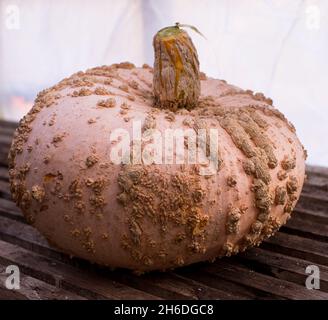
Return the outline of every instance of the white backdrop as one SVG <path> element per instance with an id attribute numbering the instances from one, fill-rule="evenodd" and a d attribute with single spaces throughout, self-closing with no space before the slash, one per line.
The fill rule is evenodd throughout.
<path id="1" fill-rule="evenodd" d="M 328 113 L 326 104 L 328 100 L 328 0 L 322 0 L 180 0 L 49 0 L 0 0 L 0 116 L 17 121 L 29 108 L 38 91 L 55 83 L 71 73 L 94 66 L 129 60 L 137 65 L 153 62 L 152 37 L 158 29 L 178 22 L 196 25 L 206 36 L 207 40 L 189 32 L 197 46 L 202 70 L 211 76 L 220 78 L 244 88 L 260 91 L 274 99 L 274 104 L 295 124 L 299 136 L 309 153 L 308 163 L 328 166 L 328 145 L 325 141 L 328 137 Z"/>

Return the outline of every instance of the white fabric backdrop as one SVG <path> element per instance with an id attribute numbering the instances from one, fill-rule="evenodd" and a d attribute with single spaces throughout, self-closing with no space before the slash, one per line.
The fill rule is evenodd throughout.
<path id="1" fill-rule="evenodd" d="M 220 78 L 244 88 L 260 91 L 274 99 L 274 104 L 295 124 L 299 136 L 309 153 L 308 163 L 328 166 L 328 145 L 325 140 L 328 135 L 327 87 L 328 81 L 328 1 L 324 0 L 247 0 L 95 0 L 0 0 L 0 114 L 7 119 L 17 120 L 26 112 L 38 91 L 55 83 L 71 73 L 94 66 L 128 60 L 140 66 L 145 62 L 153 64 L 152 37 L 158 29 L 178 22 L 196 25 L 206 36 L 207 41 L 189 31 L 198 49 L 202 70 L 211 76 Z"/>

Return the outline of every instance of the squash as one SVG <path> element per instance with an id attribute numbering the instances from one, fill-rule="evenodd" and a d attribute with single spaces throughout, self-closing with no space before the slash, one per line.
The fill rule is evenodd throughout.
<path id="1" fill-rule="evenodd" d="M 80 257 L 104 266 L 129 268 L 137 272 L 169 269 L 201 261 L 212 261 L 219 257 L 232 255 L 259 244 L 272 235 L 289 219 L 299 197 L 304 180 L 306 152 L 297 137 L 293 126 L 272 104 L 272 100 L 259 93 L 241 89 L 222 80 L 210 78 L 200 71 L 197 53 L 189 35 L 177 25 L 160 30 L 154 37 L 155 64 L 154 69 L 144 64 L 140 69 L 128 62 L 93 68 L 83 72 L 78 72 L 38 94 L 33 107 L 21 121 L 16 131 L 9 155 L 9 173 L 12 196 L 29 223 L 33 224 L 52 245 L 73 256 Z"/>

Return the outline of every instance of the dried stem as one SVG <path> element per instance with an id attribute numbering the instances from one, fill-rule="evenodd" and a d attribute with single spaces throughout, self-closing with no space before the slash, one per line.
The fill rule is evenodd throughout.
<path id="1" fill-rule="evenodd" d="M 197 104 L 200 93 L 199 64 L 197 52 L 189 36 L 184 30 L 180 29 L 178 23 L 176 26 L 164 28 L 157 33 L 154 38 L 153 43 L 155 55 L 154 70 L 153 86 L 155 101 L 155 105 L 163 108 L 167 108 L 175 110 L 178 108 L 185 108 L 190 109 L 194 108 Z"/>

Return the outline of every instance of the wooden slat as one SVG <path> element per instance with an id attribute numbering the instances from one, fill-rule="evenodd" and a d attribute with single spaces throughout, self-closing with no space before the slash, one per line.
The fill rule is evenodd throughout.
<path id="1" fill-rule="evenodd" d="M 226 299 L 234 300 L 237 299 L 247 299 L 247 295 L 242 295 L 231 291 L 231 287 L 230 290 L 224 290 L 223 288 L 217 289 L 219 288 L 213 288 L 210 286 L 205 285 L 198 281 L 194 281 L 198 278 L 190 279 L 186 277 L 179 275 L 175 273 L 170 273 L 170 282 L 174 281 L 173 284 L 175 287 L 177 284 L 176 279 L 179 279 L 179 282 L 181 282 L 182 287 L 190 287 L 197 299 Z M 156 281 L 156 279 L 153 280 Z"/>
<path id="2" fill-rule="evenodd" d="M 201 269 L 201 264 L 190 266 L 177 269 L 176 268 L 175 273 L 185 278 L 193 279 L 197 279 L 197 281 L 211 287 L 220 289 L 230 293 L 234 296 L 239 297 L 244 300 L 255 299 L 275 299 L 279 298 L 271 293 L 272 292 L 268 293 L 239 283 L 232 282 L 229 278 L 228 280 L 218 276 L 215 274 L 207 272 Z"/>
<path id="3" fill-rule="evenodd" d="M 272 237 L 262 243 L 261 247 L 270 250 L 277 252 L 283 253 L 287 255 L 301 259 L 304 259 L 312 262 L 324 265 L 328 265 L 328 243 L 318 241 L 304 238 L 299 236 L 278 232 Z"/>
<path id="4" fill-rule="evenodd" d="M 23 273 L 20 273 L 20 290 L 8 290 L 5 286 L 5 282 L 8 276 L 5 272 L 6 266 L 0 264 L 0 298 L 4 298 L 5 294 L 12 295 L 14 299 L 22 299 L 20 298 L 31 300 L 85 300 L 85 298 L 76 294 L 63 289 L 48 284 L 35 278 L 28 276 Z"/>
<path id="5" fill-rule="evenodd" d="M 27 300 L 26 296 L 25 296 L 19 292 L 18 291 L 14 291 L 8 290 L 0 285 L 0 300 Z"/>
<path id="6" fill-rule="evenodd" d="M 314 190 L 318 189 L 323 191 L 328 192 L 328 177 L 323 176 L 309 175 L 308 176 L 305 182 L 305 185 L 309 186 Z"/>
<path id="7" fill-rule="evenodd" d="M 249 262 L 253 268 L 257 270 L 261 270 L 269 274 L 273 275 L 277 278 L 297 283 L 304 286 L 308 274 L 305 273 L 306 267 L 313 264 L 311 261 L 290 257 L 289 256 L 262 249 L 263 248 L 253 248 L 238 256 L 233 258 L 233 259 L 246 264 Z M 328 267 L 320 265 L 317 266 L 320 268 L 320 289 L 328 293 Z"/>
<path id="8" fill-rule="evenodd" d="M 267 292 L 269 292 L 282 297 L 290 299 L 328 299 L 328 293 L 317 291 L 309 290 L 305 287 L 285 280 L 279 279 L 256 272 L 235 262 L 229 261 L 223 259 L 212 265 L 203 266 L 199 272 L 205 271 L 206 272 L 212 273 L 222 278 Z"/>
<path id="9" fill-rule="evenodd" d="M 324 200 L 318 198 L 314 195 L 302 194 L 298 202 L 299 205 L 303 208 L 317 212 L 322 212 L 327 213 L 328 207 L 328 203 Z"/>
<path id="10" fill-rule="evenodd" d="M 281 228 L 282 231 L 308 238 L 323 241 L 328 242 L 328 225 L 319 222 L 308 220 L 304 220 L 300 217 L 296 215 L 295 216 L 292 220 L 291 218 L 286 225 Z"/>
<path id="11" fill-rule="evenodd" d="M 303 186 L 302 195 L 302 196 L 315 201 L 319 201 L 323 203 L 323 205 L 327 210 L 328 198 L 328 192 L 323 190 L 318 189 L 320 188 L 314 187 L 306 184 Z"/>
<path id="12" fill-rule="evenodd" d="M 1 130 L 3 128 L 8 128 L 15 129 L 18 125 L 18 123 L 16 122 L 9 121 L 0 119 L 0 126 Z"/>
<path id="13" fill-rule="evenodd" d="M 14 135 L 15 129 L 12 128 L 0 127 L 0 136 L 11 137 L 15 136 Z"/>
<path id="14" fill-rule="evenodd" d="M 25 220 L 21 213 L 20 209 L 18 209 L 14 202 L 11 201 L 6 199 L 1 199 L 0 204 L 0 215 L 3 216 L 7 217 L 11 219 L 20 221 L 24 223 L 25 223 Z"/>
<path id="15" fill-rule="evenodd" d="M 307 175 L 314 175 L 328 178 L 328 168 L 326 167 L 319 166 L 307 165 L 306 167 L 306 171 Z"/>
<path id="16" fill-rule="evenodd" d="M 5 150 L 0 144 L 0 166 L 7 166 L 8 164 L 8 151 L 7 147 Z"/>
<path id="17" fill-rule="evenodd" d="M 87 270 L 82 270 L 53 260 L 11 244 L 0 240 L 0 262 L 4 265 L 14 264 L 18 266 L 23 273 L 52 285 L 65 289 L 87 298 L 96 299 L 157 299 L 159 298 L 116 282 L 114 283 L 112 279 L 100 276 Z"/>
<path id="18" fill-rule="evenodd" d="M 23 224 L 18 222 L 14 222 L 9 219 L 2 217 L 0 220 L 0 239 L 13 243 L 16 243 L 26 248 L 53 258 L 62 260 L 64 255 L 60 253 L 49 247 L 48 243 L 42 237 L 35 229 L 28 225 Z M 143 278 L 140 282 L 138 278 L 135 285 L 144 289 L 148 287 L 148 283 L 146 286 Z M 307 249 L 307 254 L 310 252 L 312 259 L 314 253 L 312 252 L 312 248 L 307 248 L 302 245 L 302 241 L 298 244 L 301 246 L 302 250 Z M 167 285 L 170 281 L 164 281 L 164 284 Z M 154 290 L 151 285 L 148 290 Z M 122 277 L 123 281 L 126 282 L 126 278 Z M 172 293 L 170 293 L 170 298 L 172 298 Z M 281 238 L 278 232 L 277 236 Z M 175 295 L 175 298 L 178 298 L 178 295 Z M 302 257 L 305 253 L 301 253 Z M 117 279 L 121 278 L 117 275 Z M 129 278 L 128 282 L 132 280 Z M 309 261 L 308 264 L 312 264 Z"/>
<path id="19" fill-rule="evenodd" d="M 16 128 L 4 127 L 0 127 L 0 135 L 2 136 L 6 136 L 13 137 L 15 129 Z"/>
<path id="20" fill-rule="evenodd" d="M 328 213 L 320 211 L 316 211 L 302 208 L 302 207 L 297 205 L 292 214 L 292 218 L 294 218 L 296 216 L 303 220 L 314 221 L 320 223 L 327 224 L 328 222 Z"/>
<path id="21" fill-rule="evenodd" d="M 7 167 L 1 167 L 0 165 L 0 181 L 7 181 L 9 180 L 8 169 Z"/>
<path id="22" fill-rule="evenodd" d="M 10 193 L 9 182 L 7 181 L 0 180 L 0 199 L 6 199 L 10 200 L 12 199 Z"/>
<path id="23" fill-rule="evenodd" d="M 13 121 L 3 120 L 5 119 L 0 119 L 0 127 L 11 127 L 16 128 L 18 123 Z"/>
<path id="24" fill-rule="evenodd" d="M 0 239 L 11 243 L 19 245 L 25 249 L 29 250 L 55 258 L 59 259 L 60 253 L 55 249 L 50 247 L 48 243 L 45 239 L 36 229 L 29 225 L 18 221 L 12 220 L 2 216 L 0 216 Z"/>
<path id="25" fill-rule="evenodd" d="M 125 283 L 134 288 L 168 299 L 219 299 L 236 299 L 239 297 L 226 292 L 208 287 L 200 283 L 171 274 L 162 274 L 159 276 L 155 276 L 150 274 L 143 277 L 134 276 L 129 272 L 111 272 L 111 278 L 113 277 L 121 283 Z"/>
<path id="26" fill-rule="evenodd" d="M 158 294 L 159 290 L 161 295 L 168 299 L 203 299 L 211 297 L 213 299 L 233 299 L 232 295 L 220 290 L 210 288 L 194 281 L 186 281 L 186 279 L 178 278 L 174 276 L 167 277 L 167 275 L 163 274 L 155 279 L 149 280 L 147 282 L 147 277 L 152 277 L 148 274 L 143 278 L 132 276 L 129 274 L 116 273 L 114 278 L 123 283 L 130 284 L 134 284 L 133 287 L 154 294 Z M 69 259 L 66 255 L 59 252 L 55 249 L 50 247 L 43 237 L 35 229 L 28 225 L 13 221 L 4 217 L 0 217 L 0 239 L 7 242 L 18 245 L 23 248 L 69 264 L 73 264 L 72 259 Z"/>
<path id="27" fill-rule="evenodd" d="M 12 141 L 12 136 L 10 135 L 4 135 L 0 134 L 0 145 L 3 149 L 4 150 L 9 151 L 10 146 Z"/>
<path id="28" fill-rule="evenodd" d="M 159 273 L 155 272 L 146 274 L 141 277 L 132 275 L 128 272 L 121 271 L 113 272 L 113 276 L 119 281 L 139 289 L 140 290 L 148 292 L 157 296 L 160 296 L 166 299 L 242 299 L 243 297 L 224 291 L 220 288 L 211 288 L 198 281 L 198 279 L 190 279 L 179 276 L 173 273 Z"/>

